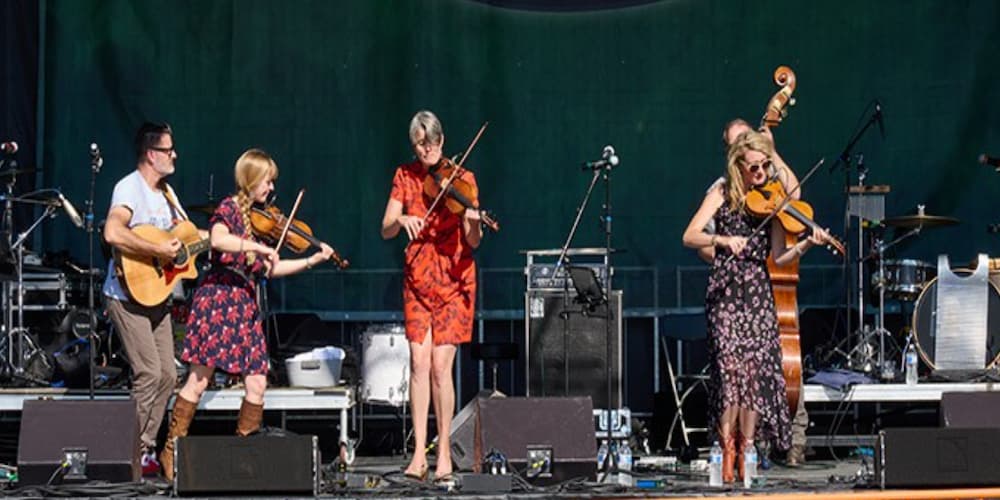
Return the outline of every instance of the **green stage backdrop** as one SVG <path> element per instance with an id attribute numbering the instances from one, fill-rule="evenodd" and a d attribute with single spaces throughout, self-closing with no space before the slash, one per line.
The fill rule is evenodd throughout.
<path id="1" fill-rule="evenodd" d="M 485 120 L 491 124 L 467 164 L 478 175 L 483 205 L 495 210 L 503 231 L 485 241 L 477 256 L 481 267 L 514 267 L 524 264 L 518 249 L 560 246 L 590 177 L 578 167 L 613 143 L 622 161 L 612 176 L 614 244 L 628 251 L 615 258 L 618 265 L 659 267 L 659 304 L 675 303 L 675 266 L 698 264 L 693 254 L 681 247 L 681 233 L 708 185 L 722 170 L 720 130 L 735 115 L 756 123 L 775 87 L 770 77 L 779 64 L 791 65 L 798 77 L 797 105 L 775 134 L 778 148 L 800 174 L 821 157 L 831 165 L 878 98 L 884 107 L 885 137 L 870 129 L 855 148 L 870 169 L 869 183 L 892 184 L 886 212 L 904 215 L 923 202 L 928 213 L 959 217 L 962 225 L 929 232 L 899 248 L 898 256 L 931 260 L 941 252 L 964 264 L 977 252 L 999 253 L 998 239 L 984 228 L 999 219 L 1000 174 L 975 162 L 981 151 L 1000 155 L 1000 3 L 992 1 L 789 1 L 675 0 L 615 9 L 550 11 L 501 8 L 469 0 L 401 1 L 79 1 L 44 1 L 40 140 L 44 167 L 41 185 L 61 188 L 79 206 L 88 195 L 88 143 L 99 143 L 106 159 L 96 189 L 97 220 L 104 217 L 114 182 L 135 167 L 129 143 L 136 126 L 145 119 L 171 122 L 179 155 L 177 174 L 171 180 L 185 204 L 205 202 L 211 179 L 216 198 L 232 191 L 233 161 L 249 146 L 272 152 L 280 167 L 279 200 L 287 208 L 299 187 L 307 188 L 300 216 L 361 269 L 400 268 L 404 240 L 382 241 L 379 226 L 395 166 L 413 158 L 407 136 L 408 121 L 416 110 L 430 108 L 444 121 L 448 154 L 460 152 Z M 821 168 L 804 190 L 821 223 L 842 231 L 845 173 Z M 390 309 L 398 304 L 398 282 L 344 285 L 332 307 Z M 84 259 L 86 236 L 61 217 L 42 226 L 42 245 L 49 250 L 66 249 Z M 576 238 L 577 247 L 603 244 L 597 221 L 603 191 L 599 186 Z M 489 303 L 518 307 L 517 283 L 499 289 Z M 626 293 L 626 303 L 649 303 L 649 288 Z M 815 251 L 805 263 L 830 265 L 836 261 Z M 819 301 L 838 301 L 837 291 L 825 290 Z M 322 284 L 303 279 L 305 288 Z"/>

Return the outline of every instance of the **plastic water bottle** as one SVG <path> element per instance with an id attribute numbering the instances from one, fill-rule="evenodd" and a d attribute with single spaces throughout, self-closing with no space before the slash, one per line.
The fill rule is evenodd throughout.
<path id="1" fill-rule="evenodd" d="M 722 476 L 722 469 L 723 453 L 718 441 L 715 441 L 710 451 L 709 462 L 709 486 L 716 487 L 720 487 L 723 485 Z"/>
<path id="2" fill-rule="evenodd" d="M 597 465 L 599 470 L 603 470 L 601 469 L 607 466 L 606 461 L 608 455 L 609 449 L 608 440 L 602 440 L 599 448 L 597 454 Z"/>
<path id="3" fill-rule="evenodd" d="M 627 441 L 624 441 L 618 449 L 618 463 L 617 463 L 619 471 L 618 480 L 619 484 L 627 486 L 632 486 L 632 476 L 631 472 L 632 468 L 633 460 L 631 449 Z"/>
<path id="4" fill-rule="evenodd" d="M 749 442 L 745 444 L 746 448 L 744 450 L 744 475 L 743 479 L 744 487 L 748 489 L 752 487 L 753 481 L 757 474 L 758 455 L 755 446 Z"/>
<path id="5" fill-rule="evenodd" d="M 904 361 L 905 365 L 905 381 L 907 385 L 914 385 L 918 383 L 918 357 L 914 343 L 910 343 L 906 349 Z"/>

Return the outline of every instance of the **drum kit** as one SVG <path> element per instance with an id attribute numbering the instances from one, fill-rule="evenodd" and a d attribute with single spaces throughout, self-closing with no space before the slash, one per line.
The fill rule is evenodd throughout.
<path id="1" fill-rule="evenodd" d="M 846 355 L 848 367 L 887 380 L 895 379 L 897 364 L 892 360 L 904 353 L 911 342 L 924 361 L 931 369 L 941 368 L 936 361 L 935 343 L 940 340 L 936 332 L 939 317 L 939 265 L 947 271 L 947 258 L 943 256 L 938 267 L 922 260 L 886 258 L 887 252 L 904 240 L 918 235 L 924 230 L 956 225 L 960 222 L 957 218 L 925 214 L 923 205 L 918 205 L 917 214 L 889 217 L 867 226 L 874 229 L 872 236 L 872 251 L 858 260 L 858 303 L 864 311 L 863 286 L 865 281 L 863 266 L 867 261 L 876 266 L 868 280 L 877 311 L 874 328 L 862 327 L 849 341 L 854 342 L 853 347 Z M 990 260 L 988 304 L 986 315 L 986 367 L 997 364 L 1000 348 L 1000 335 L 1000 259 Z M 885 327 L 886 299 L 897 301 L 905 317 L 910 314 L 902 347 Z M 950 276 L 962 277 L 971 275 L 978 265 L 974 262 L 969 268 L 951 269 Z M 884 228 L 895 228 L 894 238 L 888 241 L 883 239 Z M 863 238 L 859 231 L 859 247 L 863 248 Z"/>
<path id="2" fill-rule="evenodd" d="M 0 180 L 7 186 L 0 196 L 3 202 L 3 215 L 0 259 L 3 312 L 2 333 L 0 337 L 0 380 L 29 385 L 48 385 L 56 367 L 53 358 L 43 349 L 38 336 L 26 324 L 25 312 L 34 315 L 33 311 L 62 311 L 61 328 L 81 338 L 87 337 L 94 326 L 93 316 L 87 312 L 87 285 L 80 283 L 83 279 L 69 279 L 92 271 L 76 267 L 81 273 L 71 273 L 69 277 L 62 270 L 41 267 L 42 260 L 25 248 L 33 231 L 47 219 L 56 217 L 61 207 L 76 226 L 83 227 L 83 221 L 78 212 L 58 189 L 39 189 L 15 196 L 17 176 L 35 172 L 30 168 L 18 168 L 11 160 L 9 168 L 4 168 L 5 161 L 0 160 Z M 20 232 L 15 231 L 14 212 L 16 204 L 26 208 L 41 208 L 41 214 Z"/>

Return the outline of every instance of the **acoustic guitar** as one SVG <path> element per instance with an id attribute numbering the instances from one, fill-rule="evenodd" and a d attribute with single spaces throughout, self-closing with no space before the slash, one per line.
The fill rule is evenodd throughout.
<path id="1" fill-rule="evenodd" d="M 161 304 L 168 298 L 179 281 L 183 279 L 192 279 L 197 277 L 196 256 L 210 248 L 209 238 L 202 238 L 194 224 L 185 220 L 176 225 L 168 231 L 149 225 L 139 225 L 130 229 L 138 236 L 152 243 L 162 243 L 176 237 L 183 244 L 176 257 L 172 260 L 146 255 L 133 254 L 116 250 L 114 256 L 117 276 L 133 301 L 146 306 L 153 306 Z"/>

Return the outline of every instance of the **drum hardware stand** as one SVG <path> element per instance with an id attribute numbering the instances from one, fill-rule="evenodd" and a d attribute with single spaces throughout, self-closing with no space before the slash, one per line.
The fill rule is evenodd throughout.
<path id="1" fill-rule="evenodd" d="M 862 329 L 867 333 L 855 349 L 861 348 L 867 349 L 870 335 L 878 335 L 878 356 L 874 367 L 879 370 L 879 375 L 882 380 L 889 381 L 893 380 L 895 376 L 894 364 L 885 356 L 885 338 L 889 337 L 890 341 L 895 343 L 890 332 L 884 327 L 885 295 L 887 285 L 884 264 L 885 251 L 910 237 L 918 235 L 923 227 L 917 226 L 897 237 L 887 243 L 882 239 L 881 234 L 875 236 L 873 244 L 874 249 L 872 253 L 858 261 L 859 268 L 863 268 L 864 261 L 874 258 L 878 260 L 878 281 L 876 285 L 879 291 L 878 313 L 874 330 Z M 919 211 L 924 212 L 921 205 Z M 870 363 L 870 359 L 865 362 Z"/>
<path id="2" fill-rule="evenodd" d="M 17 277 L 17 286 L 16 299 L 8 294 L 5 298 L 5 304 L 7 311 L 4 328 L 7 334 L 7 362 L 10 366 L 10 377 L 27 381 L 40 385 L 47 385 L 46 381 L 38 379 L 28 374 L 22 362 L 37 355 L 41 350 L 24 326 L 23 310 L 24 306 L 24 274 L 23 270 L 24 244 L 28 236 L 47 218 L 55 216 L 57 205 L 49 201 L 44 201 L 6 196 L 6 202 L 5 217 L 11 217 L 10 209 L 14 200 L 18 202 L 44 205 L 43 213 L 23 232 L 18 235 L 11 245 L 11 249 L 15 254 L 15 269 Z M 52 368 L 51 363 L 43 357 L 42 361 L 48 370 Z M 17 308 L 17 320 L 15 325 L 12 311 Z M 8 183 L 8 193 L 12 188 L 13 183 Z M 7 226 L 13 226 L 9 221 Z"/>

